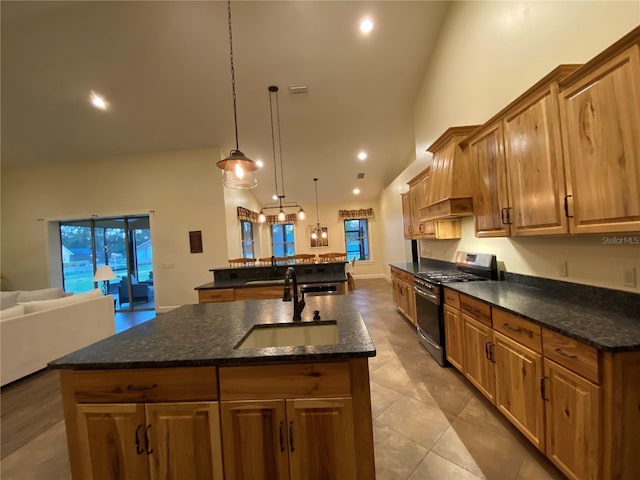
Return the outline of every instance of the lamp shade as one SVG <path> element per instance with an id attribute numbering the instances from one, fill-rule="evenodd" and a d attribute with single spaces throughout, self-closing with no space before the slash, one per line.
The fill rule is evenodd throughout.
<path id="1" fill-rule="evenodd" d="M 93 279 L 95 282 L 100 281 L 105 281 L 112 280 L 117 278 L 113 271 L 109 265 L 102 266 L 98 266 Z"/>

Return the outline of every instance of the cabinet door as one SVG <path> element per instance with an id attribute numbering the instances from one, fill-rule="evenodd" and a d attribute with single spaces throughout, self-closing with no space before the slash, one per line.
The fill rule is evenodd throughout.
<path id="1" fill-rule="evenodd" d="M 599 478 L 600 443 L 601 432 L 600 419 L 600 388 L 576 374 L 545 358 L 544 362 L 545 378 L 545 393 L 547 401 L 546 410 L 547 456 L 570 478 L 586 480 Z"/>
<path id="2" fill-rule="evenodd" d="M 568 233 L 568 224 L 564 208 L 565 184 L 560 127 L 557 84 L 554 83 L 539 97 L 531 101 L 525 107 L 504 119 L 504 139 L 506 166 L 511 214 L 511 235 L 543 235 Z"/>
<path id="3" fill-rule="evenodd" d="M 82 479 L 87 480 L 114 480 L 143 480 L 149 478 L 148 458 L 144 446 L 145 430 L 146 426 L 144 404 L 77 404 L 78 436 L 82 469 Z"/>
<path id="4" fill-rule="evenodd" d="M 407 315 L 412 323 L 412 324 L 417 325 L 416 312 L 416 302 L 415 293 L 413 287 L 413 285 L 405 284 L 406 292 Z"/>
<path id="5" fill-rule="evenodd" d="M 354 459 L 356 455 L 354 435 L 352 403 L 351 398 L 336 398 L 332 399 L 295 399 L 286 401 L 289 441 L 290 474 L 292 479 L 319 480 L 356 480 L 356 466 Z"/>
<path id="6" fill-rule="evenodd" d="M 496 363 L 496 406 L 540 451 L 545 452 L 544 413 L 544 407 L 540 389 L 540 382 L 543 376 L 543 364 L 541 355 L 533 351 L 497 332 L 494 332 L 494 352 Z"/>
<path id="7" fill-rule="evenodd" d="M 490 358 L 490 350 L 493 345 L 492 341 L 493 337 L 491 328 L 473 319 L 467 315 L 462 313 L 464 337 L 463 343 L 464 347 L 464 371 L 465 375 L 491 402 L 495 404 L 495 381 L 494 364 Z"/>
<path id="8" fill-rule="evenodd" d="M 285 415 L 285 404 L 283 400 L 271 400 L 267 401 L 221 401 L 221 419 L 222 423 L 225 478 L 239 480 L 284 480 L 289 478 L 288 442 L 287 425 Z"/>
<path id="9" fill-rule="evenodd" d="M 152 479 L 182 479 L 223 480 L 219 416 L 219 407 L 217 402 L 195 403 L 145 404 L 147 426 L 149 467 Z"/>
<path id="10" fill-rule="evenodd" d="M 409 194 L 402 194 L 402 211 L 403 221 L 404 239 L 411 239 L 411 214 L 410 201 Z"/>
<path id="11" fill-rule="evenodd" d="M 446 352 L 447 358 L 455 368 L 456 368 L 463 373 L 463 331 L 462 320 L 460 311 L 448 305 L 444 305 L 444 316 L 445 332 Z"/>
<path id="12" fill-rule="evenodd" d="M 422 233 L 420 230 L 420 211 L 422 198 L 422 185 L 418 180 L 418 182 L 410 186 L 409 197 L 410 201 L 411 221 L 411 226 L 412 238 L 421 238 Z"/>
<path id="13" fill-rule="evenodd" d="M 483 237 L 508 236 L 510 232 L 508 214 L 509 216 L 503 141 L 502 122 L 496 122 L 472 139 L 469 145 L 469 150 L 472 164 L 477 174 L 473 199 L 473 207 L 476 225 L 476 236 Z"/>
<path id="14" fill-rule="evenodd" d="M 569 202 L 570 225 L 572 233 L 591 233 L 640 231 L 640 134 L 640 54 L 640 46 L 634 45 L 561 92 L 561 108 L 563 127 L 563 140 Z"/>

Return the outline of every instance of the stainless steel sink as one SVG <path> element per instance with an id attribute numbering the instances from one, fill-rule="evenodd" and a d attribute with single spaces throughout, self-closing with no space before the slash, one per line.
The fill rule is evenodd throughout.
<path id="1" fill-rule="evenodd" d="M 273 347 L 323 345 L 329 345 L 338 343 L 338 328 L 335 320 L 310 323 L 256 325 L 235 348 L 242 349 L 249 349 Z"/>

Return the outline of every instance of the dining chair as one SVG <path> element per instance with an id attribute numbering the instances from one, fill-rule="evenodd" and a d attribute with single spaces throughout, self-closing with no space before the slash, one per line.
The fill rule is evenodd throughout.
<path id="1" fill-rule="evenodd" d="M 256 264 L 256 259 L 254 258 L 237 258 L 235 259 L 229 259 L 228 262 L 229 266 L 232 267 L 252 266 Z"/>

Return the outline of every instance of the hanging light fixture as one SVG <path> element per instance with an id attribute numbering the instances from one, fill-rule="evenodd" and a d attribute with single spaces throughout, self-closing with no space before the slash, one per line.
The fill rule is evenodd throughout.
<path id="1" fill-rule="evenodd" d="M 317 221 L 315 230 L 311 234 L 312 239 L 316 240 L 316 239 L 320 238 L 324 239 L 327 238 L 327 232 L 321 228 L 319 218 L 319 208 L 318 199 L 317 184 L 318 178 L 314 178 L 315 193 L 316 203 L 316 207 Z"/>
<path id="2" fill-rule="evenodd" d="M 274 199 L 278 198 L 276 203 L 266 204 L 261 210 L 258 219 L 260 223 L 265 223 L 267 218 L 264 210 L 278 209 L 277 219 L 280 223 L 286 221 L 287 217 L 286 209 L 291 208 L 295 208 L 299 209 L 297 213 L 298 219 L 302 221 L 307 217 L 303 207 L 295 202 L 287 202 L 285 194 L 283 166 L 282 159 L 282 147 L 280 121 L 279 109 L 278 92 L 279 88 L 273 85 L 268 87 L 271 125 L 272 143 L 274 166 L 274 176 L 276 193 Z M 275 97 L 276 112 L 275 113 L 277 125 L 278 147 L 278 151 L 280 163 L 280 172 L 282 193 L 279 192 L 278 183 L 276 146 L 276 137 L 274 125 L 274 119 L 273 98 Z"/>
<path id="3" fill-rule="evenodd" d="M 233 53 L 232 28 L 231 17 L 231 1 L 228 0 L 227 5 L 229 38 L 232 92 L 235 133 L 236 148 L 230 151 L 229 156 L 217 162 L 217 167 L 222 170 L 224 187 L 238 189 L 249 189 L 257 187 L 257 180 L 253 173 L 258 169 L 258 165 L 252 160 L 245 156 L 243 152 L 239 150 L 237 113 L 235 81 L 235 73 Z"/>

